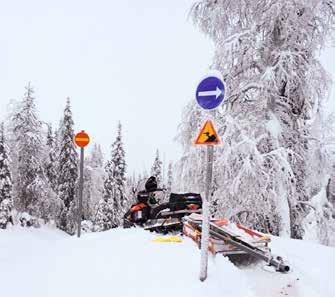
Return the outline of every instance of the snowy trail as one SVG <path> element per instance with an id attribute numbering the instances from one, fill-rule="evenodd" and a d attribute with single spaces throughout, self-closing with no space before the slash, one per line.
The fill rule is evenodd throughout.
<path id="1" fill-rule="evenodd" d="M 330 297 L 335 296 L 335 284 L 330 280 L 335 266 L 335 249 L 304 241 L 280 238 L 273 237 L 271 245 L 272 252 L 277 255 L 281 255 L 287 261 L 291 269 L 290 273 L 286 274 L 279 274 L 275 272 L 261 263 L 249 267 L 240 271 L 251 281 L 253 291 L 260 297 L 266 297 L 270 296 L 277 297 L 284 296 L 305 297 Z"/>
<path id="2" fill-rule="evenodd" d="M 184 238 L 182 243 L 156 243 L 150 242 L 156 235 L 138 229 L 124 230 L 114 230 L 102 233 L 86 234 L 80 239 L 70 237 L 59 231 L 47 229 L 29 229 L 13 228 L 12 230 L 0 231 L 0 278 L 3 282 L 0 287 L 0 296 L 13 297 L 26 297 L 115 296 L 126 297 L 130 296 L 161 297 L 173 296 L 212 297 L 249 297 L 258 296 L 263 297 L 292 296 L 303 297 L 322 296 L 328 297 L 334 296 L 335 286 L 328 281 L 332 267 L 326 267 L 335 264 L 335 249 L 314 245 L 309 243 L 283 239 L 274 239 L 273 250 L 290 260 L 293 271 L 287 275 L 262 270 L 263 264 L 259 264 L 243 269 L 238 268 L 222 256 L 210 257 L 208 280 L 204 283 L 198 282 L 200 258 L 200 253 L 190 239 Z M 310 269 L 306 262 L 309 257 L 314 268 Z M 317 251 L 317 256 L 310 255 Z"/>

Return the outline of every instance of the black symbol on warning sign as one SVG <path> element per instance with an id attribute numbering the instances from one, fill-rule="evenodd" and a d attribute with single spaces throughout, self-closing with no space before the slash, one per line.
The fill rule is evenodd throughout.
<path id="1" fill-rule="evenodd" d="M 212 134 L 212 135 L 208 132 L 204 132 L 206 133 L 202 133 L 207 136 L 207 139 L 204 141 L 207 143 L 211 143 L 216 141 L 217 139 L 216 135 Z"/>
<path id="2" fill-rule="evenodd" d="M 219 144 L 220 140 L 220 139 L 217 133 L 214 128 L 213 124 L 209 119 L 204 125 L 199 134 L 195 142 L 196 145 L 215 145 Z"/>

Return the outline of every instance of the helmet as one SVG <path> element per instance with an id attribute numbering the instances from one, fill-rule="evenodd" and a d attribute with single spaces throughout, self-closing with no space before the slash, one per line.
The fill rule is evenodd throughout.
<path id="1" fill-rule="evenodd" d="M 157 190 L 157 181 L 155 176 L 152 176 L 146 181 L 145 186 L 145 190 L 148 192 L 152 192 Z"/>

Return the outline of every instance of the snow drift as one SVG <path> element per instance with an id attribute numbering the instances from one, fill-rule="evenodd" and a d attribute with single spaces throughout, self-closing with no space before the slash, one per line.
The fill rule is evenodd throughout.
<path id="1" fill-rule="evenodd" d="M 260 263 L 238 268 L 223 256 L 210 257 L 208 280 L 202 284 L 199 279 L 200 252 L 189 238 L 183 238 L 183 243 L 157 243 L 151 242 L 157 235 L 138 229 L 116 229 L 106 232 L 86 234 L 80 239 L 71 237 L 60 231 L 48 228 L 32 229 L 16 227 L 7 230 L 0 230 L 0 296 L 13 297 L 61 297 L 74 296 L 89 297 L 96 296 L 100 297 L 107 296 L 126 297 L 131 296 L 160 297 L 175 296 L 210 297 L 229 296 L 233 297 L 274 296 L 335 297 L 335 283 L 330 281 L 335 263 L 335 249 L 303 241 L 278 238 L 274 238 L 271 247 L 275 254 L 279 254 L 289 260 L 292 271 L 287 274 L 280 274 Z"/>

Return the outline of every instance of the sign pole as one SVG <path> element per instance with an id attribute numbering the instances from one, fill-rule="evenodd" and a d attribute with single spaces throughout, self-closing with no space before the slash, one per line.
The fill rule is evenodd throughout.
<path id="1" fill-rule="evenodd" d="M 207 277 L 208 259 L 209 232 L 210 226 L 210 211 L 209 207 L 211 202 L 211 197 L 210 199 L 213 171 L 214 146 L 220 143 L 219 137 L 214 128 L 213 122 L 208 119 L 199 134 L 195 142 L 196 145 L 207 145 L 207 163 L 205 193 L 203 201 L 203 215 L 202 224 L 201 247 L 201 257 L 200 280 L 205 281 Z M 207 75 L 198 85 L 195 96 L 198 104 L 205 110 L 213 110 L 213 121 L 215 118 L 215 109 L 223 102 L 225 93 L 225 86 L 223 82 L 222 76 L 219 71 L 211 71 L 212 73 Z"/>
<path id="2" fill-rule="evenodd" d="M 210 194 L 212 181 L 213 167 L 213 163 L 214 149 L 213 145 L 207 145 L 207 159 L 206 182 L 206 190 L 204 199 L 203 204 L 203 215 L 202 226 L 201 249 L 201 261 L 200 280 L 204 282 L 207 278 L 208 262 L 208 251 L 209 239 L 210 217 L 210 208 L 209 210 L 210 202 Z"/>
<path id="3" fill-rule="evenodd" d="M 80 150 L 80 170 L 79 189 L 79 194 L 78 213 L 78 238 L 80 238 L 81 234 L 81 226 L 82 214 L 82 210 L 83 184 L 83 179 L 84 161 L 84 150 L 83 146 Z"/>
<path id="4" fill-rule="evenodd" d="M 77 229 L 78 227 L 77 234 L 78 238 L 80 238 L 81 234 L 81 226 L 82 214 L 83 186 L 83 181 L 84 161 L 84 147 L 85 147 L 89 144 L 90 140 L 89 136 L 83 129 L 81 132 L 77 133 L 74 137 L 74 141 L 77 146 L 80 147 L 80 166 L 79 187 L 79 195 L 78 199 L 77 218 Z"/>

